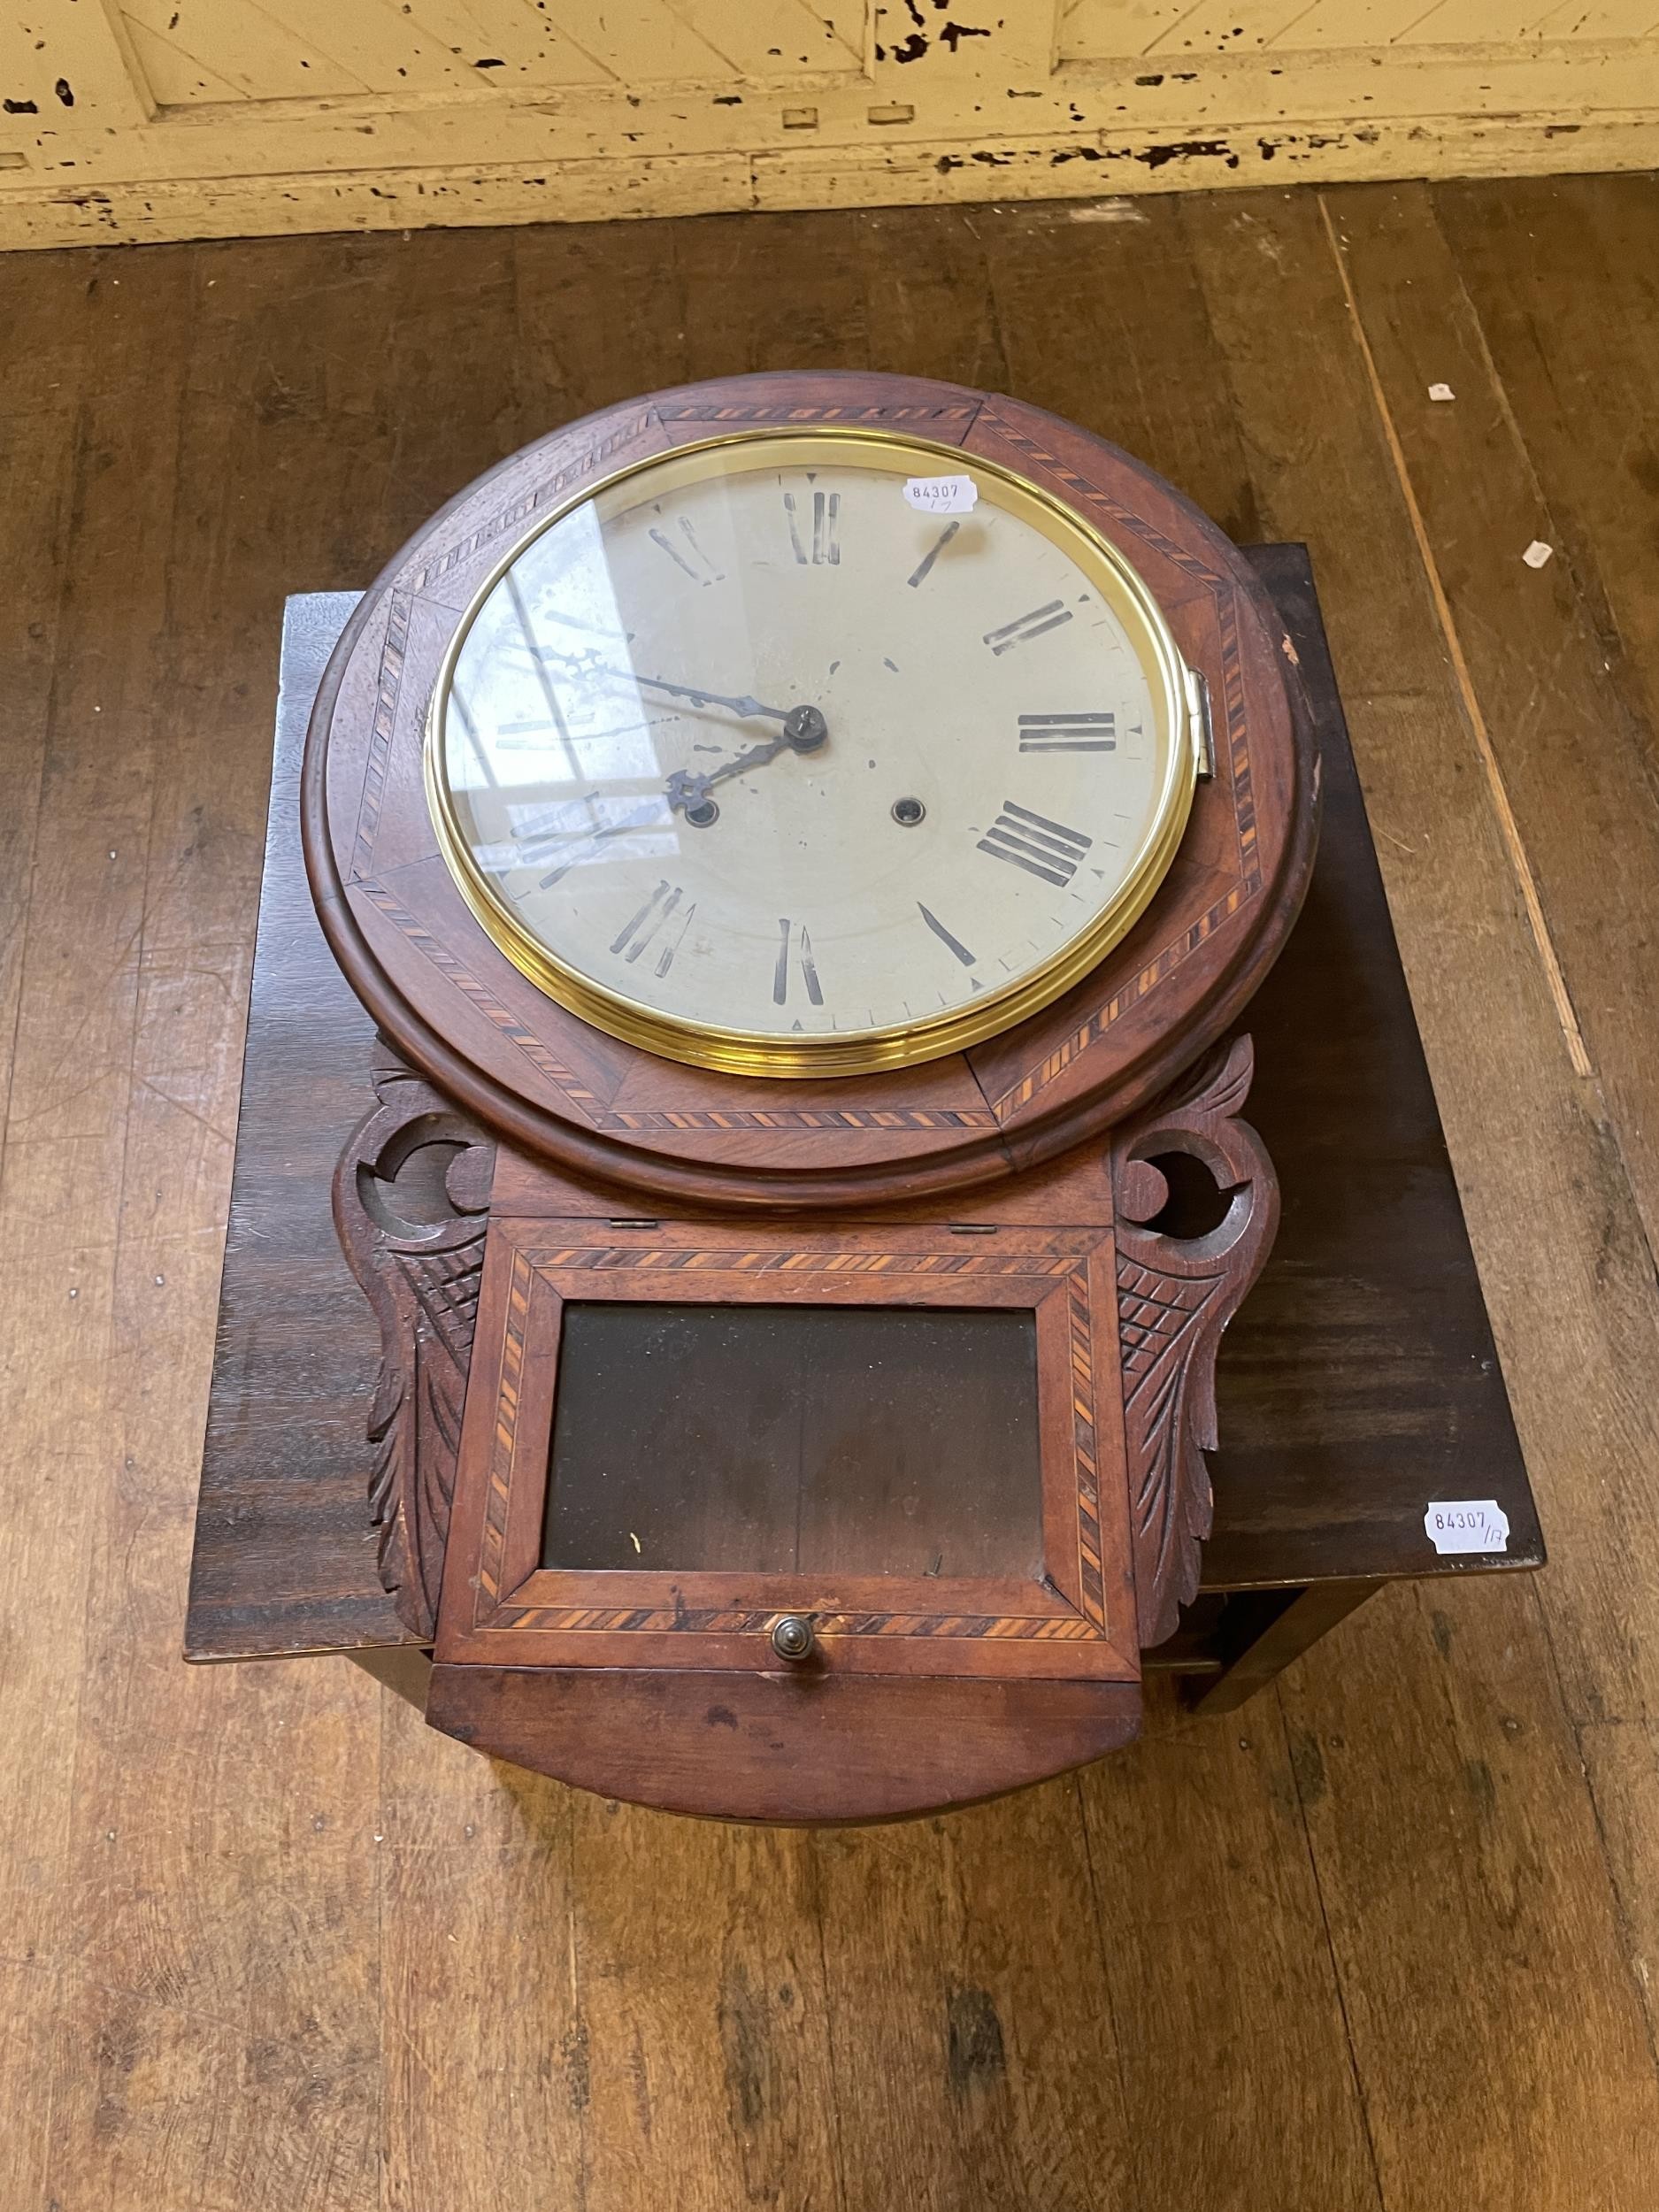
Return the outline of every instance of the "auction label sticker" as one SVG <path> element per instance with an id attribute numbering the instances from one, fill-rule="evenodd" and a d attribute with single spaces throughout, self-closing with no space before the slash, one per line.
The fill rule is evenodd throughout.
<path id="1" fill-rule="evenodd" d="M 977 488 L 972 476 L 962 474 L 935 477 L 912 477 L 906 480 L 902 488 L 905 500 L 916 511 L 929 515 L 950 515 L 972 512 L 977 502 Z"/>
<path id="2" fill-rule="evenodd" d="M 1506 1515 L 1495 1501 L 1488 1500 L 1436 1502 L 1427 1508 L 1425 1517 L 1425 1530 L 1437 1554 L 1500 1554 L 1506 1551 L 1510 1527 Z"/>

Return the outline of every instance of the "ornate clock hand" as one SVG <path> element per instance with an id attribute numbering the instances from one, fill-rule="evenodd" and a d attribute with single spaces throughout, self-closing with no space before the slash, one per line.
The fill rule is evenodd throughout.
<path id="1" fill-rule="evenodd" d="M 639 674 L 635 671 L 596 661 L 585 655 L 570 655 L 549 647 L 534 648 L 536 658 L 558 662 L 582 673 L 603 673 L 699 704 L 721 708 L 747 718 L 767 718 L 787 724 L 800 710 L 771 706 L 748 695 L 722 695 L 703 688 Z"/>
<path id="2" fill-rule="evenodd" d="M 687 812 L 707 805 L 713 785 L 769 761 L 786 747 L 781 738 L 751 749 L 713 771 L 676 770 L 665 780 L 664 789 L 670 810 Z M 714 818 L 710 812 L 697 826 L 704 826 Z"/>
<path id="3" fill-rule="evenodd" d="M 765 764 L 785 749 L 804 752 L 816 749 L 826 741 L 829 727 L 820 709 L 810 704 L 784 709 L 766 704 L 749 695 L 721 695 L 699 687 L 678 684 L 599 661 L 588 654 L 568 654 L 552 647 L 538 646 L 532 649 L 536 659 L 556 662 L 580 673 L 608 675 L 703 706 L 713 706 L 748 718 L 776 719 L 784 725 L 780 737 L 750 749 L 712 772 L 677 770 L 667 778 L 664 787 L 671 810 L 686 811 L 707 804 L 711 787 L 721 780 Z"/>
<path id="4" fill-rule="evenodd" d="M 630 680 L 642 687 L 687 699 L 697 705 L 719 707 L 745 718 L 764 718 L 787 723 L 793 710 L 765 704 L 749 695 L 719 695 L 697 687 L 675 684 L 667 680 L 634 674 Z M 625 675 L 630 672 L 606 669 L 605 672 Z"/>
<path id="5" fill-rule="evenodd" d="M 687 809 L 704 803 L 714 785 L 769 762 L 784 750 L 811 751 L 822 745 L 827 737 L 827 726 L 820 711 L 810 705 L 790 710 L 781 735 L 749 749 L 710 772 L 678 770 L 670 774 L 664 787 L 671 809 Z"/>
<path id="6" fill-rule="evenodd" d="M 785 750 L 810 751 L 824 744 L 829 732 L 820 710 L 807 704 L 789 710 L 783 714 L 784 728 L 778 737 L 751 747 L 710 772 L 676 770 L 666 778 L 663 790 L 670 810 L 686 812 L 706 803 L 712 786 L 767 763 Z M 619 823 L 574 832 L 555 829 L 515 829 L 514 837 L 526 844 L 554 845 L 572 838 L 584 847 L 648 825 L 653 810 L 649 809 Z M 566 863 L 547 883 L 565 872 L 572 863 Z"/>

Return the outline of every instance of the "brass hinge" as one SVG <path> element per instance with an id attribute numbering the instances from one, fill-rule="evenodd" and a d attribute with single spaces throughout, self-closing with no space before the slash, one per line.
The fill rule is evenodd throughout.
<path id="1" fill-rule="evenodd" d="M 1212 780 L 1217 771 L 1209 689 L 1206 680 L 1202 673 L 1188 668 L 1185 672 L 1188 722 L 1193 734 L 1197 758 L 1197 775 L 1202 780 Z"/>

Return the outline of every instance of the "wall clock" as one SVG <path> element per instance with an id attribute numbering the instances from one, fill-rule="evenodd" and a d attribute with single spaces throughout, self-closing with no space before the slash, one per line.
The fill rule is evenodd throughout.
<path id="1" fill-rule="evenodd" d="M 306 862 L 324 930 L 385 1041 L 373 1106 L 342 1161 L 334 1202 L 346 1249 L 380 1317 L 386 1360 L 370 1420 L 382 1571 L 411 1629 L 435 1644 L 428 1718 L 465 1740 L 613 1794 L 738 1817 L 870 1818 L 979 1796 L 1111 1748 L 1138 1726 L 1140 1658 L 1195 1588 L 1215 1341 L 1264 1257 L 1277 1208 L 1272 1171 L 1240 1113 L 1250 1071 L 1237 1018 L 1294 921 L 1313 856 L 1317 777 L 1289 646 L 1237 552 L 1170 487 L 1116 449 L 1018 402 L 908 378 L 798 375 L 736 379 L 646 396 L 553 434 L 465 490 L 403 549 L 358 607 L 319 695 L 304 772 Z"/>

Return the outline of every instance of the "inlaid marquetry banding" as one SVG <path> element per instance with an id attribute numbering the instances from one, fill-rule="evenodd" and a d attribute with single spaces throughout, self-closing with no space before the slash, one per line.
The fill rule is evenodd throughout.
<path id="1" fill-rule="evenodd" d="M 552 1054 L 542 1040 L 513 1016 L 423 924 L 399 904 L 381 883 L 363 877 L 358 887 L 425 959 L 462 993 L 594 1128 L 604 1133 L 632 1135 L 773 1130 L 864 1131 L 990 1130 L 998 1125 L 996 1114 L 989 1107 L 872 1109 L 818 1107 L 802 1108 L 643 1110 L 602 1106 L 596 1094 Z"/>
<path id="2" fill-rule="evenodd" d="M 1076 1486 L 1081 1613 L 997 1614 L 846 1611 L 815 1617 L 819 1633 L 847 1636 L 1075 1641 L 1094 1640 L 1108 1629 L 1103 1584 L 1087 1262 L 1077 1256 L 965 1251 L 928 1253 L 548 1244 L 513 1250 L 473 1614 L 475 1629 L 557 1632 L 758 1633 L 770 1628 L 777 1611 L 739 1608 L 526 1606 L 501 1602 L 510 1500 L 522 1394 L 522 1379 L 534 1278 L 581 1272 L 838 1277 L 1030 1279 L 1065 1284 L 1068 1300 L 1069 1377 Z"/>
<path id="3" fill-rule="evenodd" d="M 1240 910 L 1248 894 L 1245 887 L 1237 884 L 1186 932 L 1164 948 L 1029 1072 L 994 1102 L 993 1111 L 1000 1125 L 1024 1108 L 1104 1034 L 1125 1011 L 1190 956 L 1226 920 Z"/>
<path id="4" fill-rule="evenodd" d="M 665 423 L 903 425 L 914 430 L 929 424 L 972 424 L 981 411 L 978 403 L 937 407 L 897 405 L 841 406 L 804 403 L 794 405 L 760 404 L 710 406 L 704 402 L 660 409 L 660 419 Z"/>
<path id="5" fill-rule="evenodd" d="M 996 1115 L 988 1108 L 872 1109 L 838 1108 L 696 1110 L 603 1110 L 591 1116 L 595 1127 L 603 1132 L 630 1134 L 657 1134 L 746 1130 L 904 1131 L 941 1129 L 987 1130 L 997 1126 Z"/>
<path id="6" fill-rule="evenodd" d="M 1090 1335 L 1089 1289 L 1086 1269 L 1072 1268 L 1068 1284 L 1073 1440 L 1078 1490 L 1079 1581 L 1085 1614 L 1103 1630 L 1106 1624 L 1102 1548 L 1093 1347 Z"/>
<path id="7" fill-rule="evenodd" d="M 1214 600 L 1221 651 L 1223 706 L 1235 802 L 1235 815 L 1241 873 L 1247 896 L 1261 888 L 1256 845 L 1254 793 L 1251 785 L 1236 588 L 1233 581 L 1163 533 L 1141 515 L 1102 489 L 1092 487 L 1027 435 L 999 421 L 998 433 L 1007 442 L 1044 468 L 1081 507 L 1095 509 L 1210 591 Z"/>
<path id="8" fill-rule="evenodd" d="M 1038 1256 L 971 1251 L 916 1254 L 887 1251 L 785 1252 L 762 1247 L 746 1250 L 726 1246 L 705 1249 L 568 1247 L 548 1246 L 529 1249 L 527 1258 L 540 1270 L 679 1272 L 709 1271 L 729 1274 L 818 1273 L 826 1274 L 874 1273 L 900 1277 L 1061 1278 L 1079 1265 L 1073 1256 Z"/>
<path id="9" fill-rule="evenodd" d="M 384 794 L 386 775 L 406 652 L 412 601 L 407 594 L 394 591 L 390 596 L 381 651 L 353 854 L 351 874 L 357 879 L 370 872 Z"/>
<path id="10" fill-rule="evenodd" d="M 544 1079 L 557 1086 L 572 1101 L 588 1109 L 596 1103 L 595 1094 L 549 1050 L 544 1042 L 516 1018 L 446 946 L 396 902 L 382 883 L 368 879 L 358 887 L 373 904 L 444 978 L 510 1042 L 517 1048 Z"/>
<path id="11" fill-rule="evenodd" d="M 512 1465 L 521 1402 L 526 1339 L 534 1271 L 524 1252 L 513 1253 L 497 1386 L 496 1409 L 491 1446 L 483 1541 L 474 1610 L 475 1624 L 487 1621 L 499 1596 Z"/>
<path id="12" fill-rule="evenodd" d="M 506 503 L 476 530 L 427 565 L 413 580 L 413 590 L 425 590 L 512 528 L 526 524 L 537 510 L 595 473 L 601 465 L 633 445 L 660 418 L 655 410 L 647 410 L 627 425 L 588 449 L 575 463 L 554 472 L 531 490 Z"/>
<path id="13" fill-rule="evenodd" d="M 1240 879 L 1176 938 L 1169 941 L 1117 993 L 992 1103 L 999 1124 L 1025 1110 L 1158 982 L 1174 972 L 1263 887 L 1246 715 L 1236 589 L 1232 581 L 1111 495 L 1092 486 L 1033 438 L 998 419 L 995 426 L 1001 439 L 1048 474 L 1079 506 L 1103 515 L 1209 590 L 1214 600 L 1221 656 L 1221 691 Z"/>
<path id="14" fill-rule="evenodd" d="M 1077 1615 L 991 1616 L 967 1614 L 876 1613 L 860 1611 L 816 1613 L 814 1629 L 822 1635 L 1068 1642 L 1096 1640 L 1099 1628 Z M 572 1633 L 631 1632 L 707 1634 L 764 1632 L 777 1618 L 777 1608 L 764 1609 L 662 1608 L 506 1608 L 490 1616 L 488 1627 Z"/>
<path id="15" fill-rule="evenodd" d="M 459 1103 L 496 1126 L 511 1105 L 523 1141 L 570 1168 L 613 1156 L 617 1179 L 660 1195 L 670 1181 L 702 1181 L 737 1204 L 774 1204 L 796 1177 L 827 1176 L 849 1193 L 902 1192 L 911 1168 L 939 1190 L 985 1179 L 1015 1131 L 1039 1145 L 1051 1123 L 1105 1129 L 1114 1083 L 1146 1064 L 1175 1064 L 1157 1037 L 1156 1015 L 1167 1005 L 1172 1029 L 1190 1022 L 1209 986 L 1239 995 L 1305 879 L 1309 772 L 1294 696 L 1282 695 L 1283 666 L 1261 653 L 1245 568 L 1215 533 L 1183 511 L 1135 464 L 1011 402 L 920 381 L 808 378 L 726 382 L 637 400 L 531 449 L 433 522 L 378 592 L 379 617 L 363 635 L 338 718 L 356 725 L 359 787 L 338 793 L 335 836 L 352 896 L 339 908 L 342 961 L 369 1004 L 390 984 L 379 957 L 390 956 L 423 1035 L 453 1042 L 469 1033 L 454 992 L 509 1046 L 444 1064 Z M 425 877 L 386 877 L 388 839 L 416 831 L 413 785 L 401 776 L 401 750 L 424 712 L 431 660 L 457 597 L 518 541 L 650 451 L 765 434 L 772 426 L 810 434 L 891 431 L 1004 462 L 1138 560 L 1148 587 L 1185 604 L 1187 641 L 1209 683 L 1217 776 L 1205 811 L 1223 879 L 1177 875 L 1152 913 L 1179 914 L 1153 937 L 1147 926 L 1100 974 L 1100 987 L 1005 1034 L 1000 1049 L 945 1083 L 884 1082 L 877 1094 L 812 1087 L 810 1102 L 757 1079 L 718 1090 L 636 1067 L 634 1056 L 587 1042 L 565 1016 L 497 971 L 489 949 L 464 933 Z M 1278 810 L 1289 762 L 1293 837 L 1279 837 Z"/>

